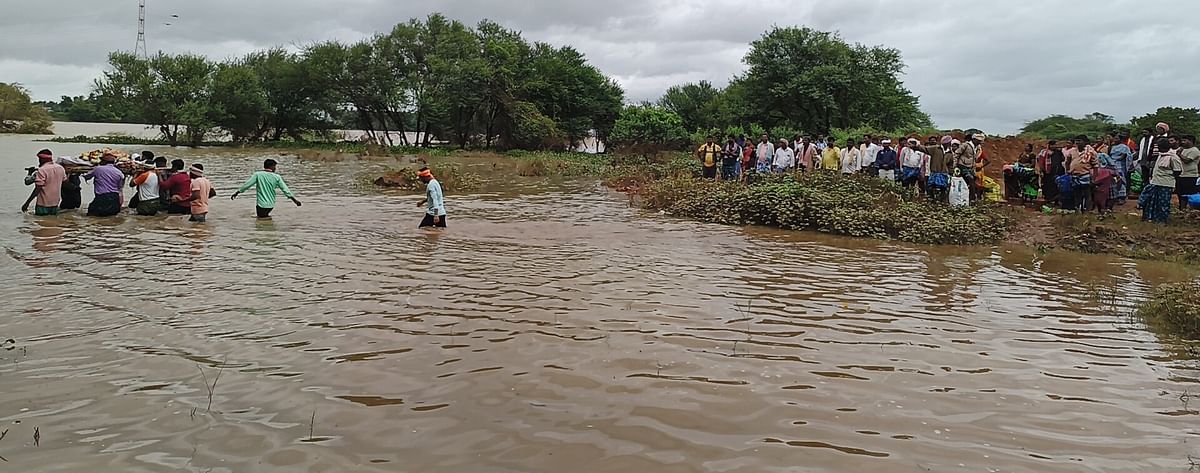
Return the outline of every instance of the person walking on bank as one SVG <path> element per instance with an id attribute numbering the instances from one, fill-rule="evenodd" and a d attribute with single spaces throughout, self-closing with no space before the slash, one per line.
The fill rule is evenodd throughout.
<path id="1" fill-rule="evenodd" d="M 1177 152 L 1182 166 L 1182 170 L 1177 179 L 1175 191 L 1179 202 L 1179 207 L 1182 211 L 1188 207 L 1188 196 L 1198 193 L 1197 179 L 1200 178 L 1200 150 L 1196 146 L 1196 138 L 1192 135 L 1185 135 L 1180 138 L 1180 147 Z"/>
<path id="2" fill-rule="evenodd" d="M 426 213 L 422 221 L 418 227 L 421 228 L 433 227 L 438 228 L 446 228 L 446 210 L 444 202 L 444 196 L 440 184 L 434 177 L 428 168 L 424 167 L 418 171 L 418 178 L 426 185 L 426 198 L 417 203 L 418 207 L 426 206 Z"/>
<path id="3" fill-rule="evenodd" d="M 42 216 L 57 215 L 62 201 L 62 190 L 68 180 L 65 168 L 53 161 L 53 153 L 46 148 L 37 153 L 39 165 L 31 176 L 32 180 L 27 179 L 27 185 L 31 183 L 36 186 L 21 208 L 22 213 L 27 212 L 30 202 L 36 200 L 35 209 L 35 215 Z"/>
<path id="4" fill-rule="evenodd" d="M 721 146 L 715 143 L 713 136 L 708 136 L 705 143 L 698 148 L 696 152 L 696 157 L 701 161 L 703 168 L 703 177 L 714 181 L 717 177 L 717 165 L 723 150 Z"/>
<path id="5" fill-rule="evenodd" d="M 303 205 L 289 189 L 283 179 L 277 172 L 277 161 L 268 158 L 264 163 L 264 170 L 255 172 L 231 197 L 231 201 L 235 199 L 243 192 L 252 187 L 256 189 L 256 210 L 257 218 L 264 219 L 269 217 L 276 204 L 276 188 L 280 191 L 297 206 Z"/>
<path id="6" fill-rule="evenodd" d="M 82 176 L 87 181 L 94 179 L 94 199 L 88 206 L 87 215 L 92 216 L 104 217 L 118 215 L 122 207 L 121 189 L 124 183 L 125 174 L 114 166 L 116 158 L 112 153 L 106 153 L 101 157 L 102 164 Z"/>

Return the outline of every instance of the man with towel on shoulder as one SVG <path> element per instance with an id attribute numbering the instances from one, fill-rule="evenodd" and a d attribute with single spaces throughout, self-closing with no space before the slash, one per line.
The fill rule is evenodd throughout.
<path id="1" fill-rule="evenodd" d="M 37 155 L 39 166 L 26 179 L 26 185 L 32 184 L 36 186 L 28 199 L 21 208 L 21 212 L 27 212 L 30 202 L 36 200 L 35 209 L 35 215 L 40 216 L 58 215 L 61 199 L 62 186 L 68 180 L 65 168 L 53 161 L 53 155 L 49 149 L 42 149 Z"/>

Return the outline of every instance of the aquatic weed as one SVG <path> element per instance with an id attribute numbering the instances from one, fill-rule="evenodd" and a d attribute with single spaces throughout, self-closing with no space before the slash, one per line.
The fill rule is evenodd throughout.
<path id="1" fill-rule="evenodd" d="M 705 181 L 688 178 L 670 178 L 650 183 L 641 189 L 642 204 L 645 208 L 663 210 L 673 215 L 720 224 L 773 226 L 793 230 L 811 230 L 857 237 L 898 240 L 917 243 L 965 245 L 994 243 L 1002 239 L 1014 223 L 1012 217 L 996 204 L 987 203 L 966 207 L 952 207 L 920 198 L 914 191 L 872 177 L 835 175 L 831 173 L 813 173 L 801 175 L 780 175 L 764 176 L 753 184 Z"/>

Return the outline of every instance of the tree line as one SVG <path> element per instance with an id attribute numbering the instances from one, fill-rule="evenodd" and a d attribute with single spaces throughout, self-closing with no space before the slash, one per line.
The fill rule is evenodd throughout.
<path id="1" fill-rule="evenodd" d="M 900 78 L 905 66 L 897 49 L 848 43 L 837 34 L 804 27 L 775 27 L 751 44 L 743 59 L 746 69 L 722 89 L 706 81 L 673 86 L 656 102 L 628 106 L 617 123 L 613 138 L 620 144 L 627 146 L 669 147 L 701 140 L 706 135 L 759 135 L 765 133 L 789 139 L 797 135 L 829 134 L 837 130 L 859 129 L 882 130 L 923 130 L 933 127 L 930 117 L 920 109 L 918 98 L 905 88 Z"/>
<path id="2" fill-rule="evenodd" d="M 677 147 L 709 133 L 739 132 L 754 135 L 764 132 L 786 137 L 856 128 L 891 130 L 930 128 L 933 123 L 900 79 L 905 66 L 897 49 L 846 43 L 838 34 L 801 27 L 774 27 L 753 43 L 744 58 L 746 69 L 721 89 L 705 81 L 673 86 L 655 103 L 625 104 L 623 89 L 572 48 L 527 41 L 517 32 L 485 19 L 473 28 L 435 14 L 396 25 L 390 32 L 350 44 L 333 41 L 308 45 L 295 53 L 278 47 L 220 63 L 190 54 L 160 54 L 144 59 L 122 51 L 110 54 L 108 68 L 87 97 L 67 97 L 57 106 L 59 114 L 156 125 L 170 144 L 197 144 L 216 129 L 239 141 L 299 140 L 321 131 L 341 127 L 361 129 L 378 142 L 390 145 L 430 145 L 433 136 L 458 146 L 536 149 L 569 147 L 590 136 L 617 147 Z M 418 141 L 393 132 L 417 132 Z"/>
<path id="3" fill-rule="evenodd" d="M 1172 133 L 1177 135 L 1200 134 L 1200 108 L 1161 107 L 1154 112 L 1132 118 L 1126 122 L 1116 122 L 1115 117 L 1097 112 L 1078 117 L 1072 117 L 1064 115 L 1054 115 L 1029 122 L 1020 130 L 1020 136 L 1029 138 L 1042 139 L 1069 140 L 1081 135 L 1096 138 L 1105 135 L 1127 132 L 1136 138 L 1142 130 L 1155 130 L 1157 123 L 1166 123 L 1170 125 Z"/>
<path id="4" fill-rule="evenodd" d="M 616 120 L 624 100 L 623 90 L 572 48 L 527 41 L 519 33 L 486 20 L 473 28 L 435 13 L 422 20 L 415 19 L 396 25 L 391 32 L 350 44 L 333 41 L 314 44 L 294 53 L 277 47 L 221 63 L 191 54 L 160 54 L 144 59 L 125 52 L 110 53 L 108 70 L 95 82 L 92 98 L 100 112 L 123 121 L 137 121 L 157 126 L 170 144 L 196 144 L 215 128 L 227 133 L 236 141 L 301 139 L 308 133 L 351 124 L 385 145 L 429 145 L 433 135 L 459 146 L 492 146 L 526 148 L 561 147 L 595 134 L 603 140 Z M 420 132 L 421 142 L 410 142 L 405 132 Z"/>

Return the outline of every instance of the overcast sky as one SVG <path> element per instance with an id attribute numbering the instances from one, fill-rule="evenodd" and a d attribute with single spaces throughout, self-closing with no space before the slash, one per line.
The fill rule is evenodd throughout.
<path id="1" fill-rule="evenodd" d="M 1164 105 L 1197 106 L 1200 96 L 1200 2 L 1189 0 L 1158 1 L 1112 0 L 1010 0 L 991 2 L 944 0 L 840 0 L 836 1 L 716 0 L 244 0 L 147 0 L 146 36 L 150 52 L 195 52 L 220 60 L 274 45 L 296 47 L 327 39 L 351 41 L 389 30 L 396 23 L 437 11 L 471 24 L 485 17 L 523 32 L 527 39 L 574 46 L 624 87 L 628 101 L 655 100 L 669 85 L 707 79 L 721 86 L 744 69 L 741 60 L 750 43 L 773 25 L 801 25 L 840 32 L 847 41 L 898 48 L 909 66 L 904 80 L 940 128 L 982 128 L 990 133 L 1011 134 L 1029 120 L 1055 113 L 1078 115 L 1099 111 L 1124 120 Z M 132 50 L 136 38 L 137 0 L 0 0 L 0 82 L 18 82 L 29 88 L 37 100 L 87 94 L 92 80 L 102 72 L 109 50 Z"/>

